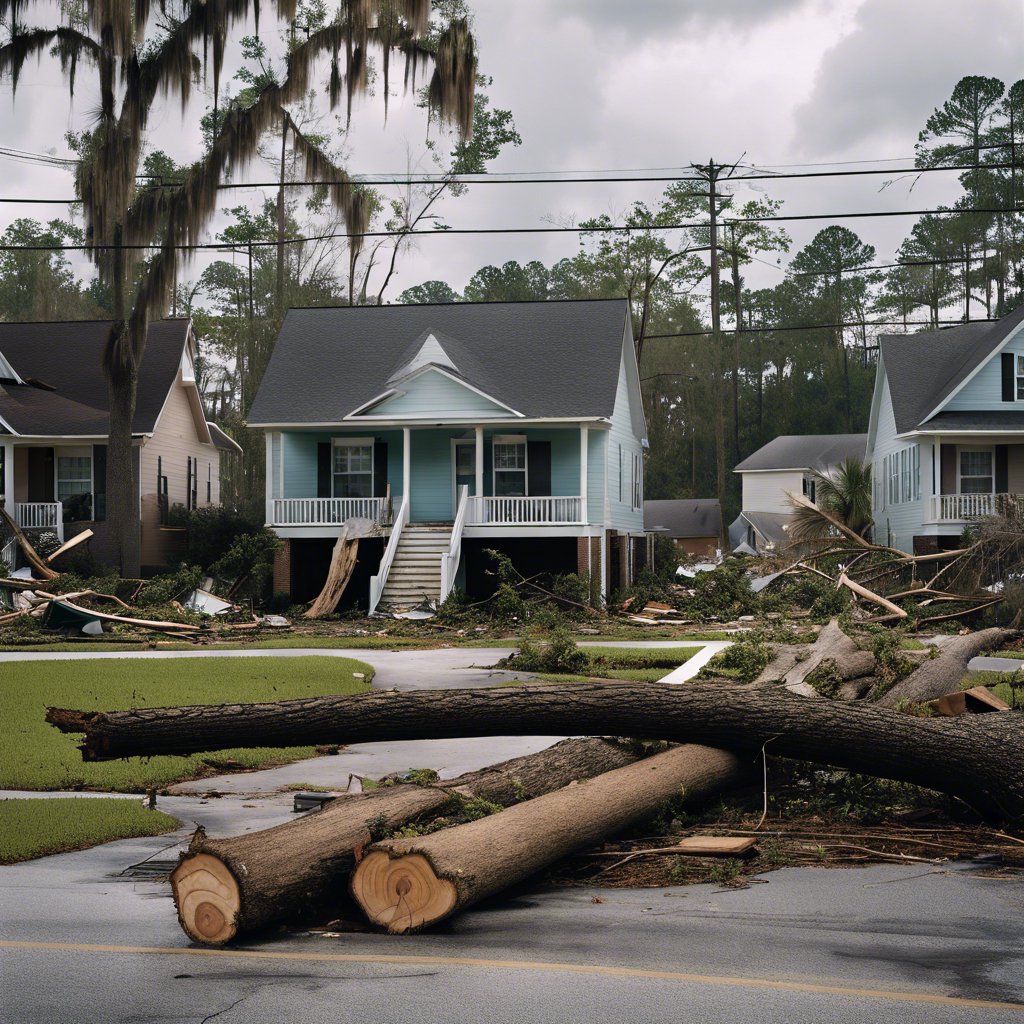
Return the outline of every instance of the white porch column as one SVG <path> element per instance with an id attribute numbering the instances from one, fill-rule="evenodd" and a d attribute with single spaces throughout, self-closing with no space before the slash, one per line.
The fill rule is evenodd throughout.
<path id="1" fill-rule="evenodd" d="M 475 431 L 475 489 L 477 500 L 476 504 L 477 510 L 476 520 L 482 519 L 482 500 L 484 493 L 484 439 L 482 426 L 476 426 Z"/>
<path id="2" fill-rule="evenodd" d="M 411 428 L 405 427 L 403 430 L 403 501 L 410 503 L 411 510 Z"/>
<path id="3" fill-rule="evenodd" d="M 580 426 L 580 470 L 581 520 L 584 524 L 588 522 L 587 498 L 588 490 L 588 428 L 585 424 Z"/>
<path id="4" fill-rule="evenodd" d="M 265 525 L 272 525 L 274 521 L 274 500 L 276 496 L 277 481 L 274 476 L 273 469 L 273 448 L 275 433 L 268 431 L 264 431 L 265 445 Z M 141 486 L 140 489 L 140 508 L 141 506 Z"/>

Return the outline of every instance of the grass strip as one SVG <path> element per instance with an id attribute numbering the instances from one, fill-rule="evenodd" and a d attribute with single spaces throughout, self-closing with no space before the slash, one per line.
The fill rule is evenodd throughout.
<path id="1" fill-rule="evenodd" d="M 136 800 L 112 798 L 70 798 L 11 799 L 0 801 L 0 864 L 9 864 L 52 854 L 84 849 L 117 839 L 159 835 L 175 830 L 180 825 L 177 819 L 162 812 L 145 808 Z"/>
<path id="2" fill-rule="evenodd" d="M 334 694 L 354 694 L 371 689 L 372 666 L 349 658 L 314 656 L 275 658 L 259 656 L 234 658 L 152 659 L 105 659 L 0 663 L 0 714 L 5 725 L 5 741 L 0 747 L 0 789 L 45 790 L 106 790 L 140 792 L 184 780 L 234 771 L 253 770 L 314 756 L 313 747 L 231 749 L 186 757 L 161 757 L 83 764 L 74 736 L 62 734 L 43 720 L 47 706 L 92 710 L 270 701 Z"/>

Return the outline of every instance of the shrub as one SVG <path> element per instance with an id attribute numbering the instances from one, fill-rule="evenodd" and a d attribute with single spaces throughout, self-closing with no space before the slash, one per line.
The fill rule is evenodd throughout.
<path id="1" fill-rule="evenodd" d="M 236 594 L 245 594 L 257 599 L 262 599 L 272 577 L 274 554 L 280 542 L 276 534 L 265 527 L 256 532 L 244 533 L 237 536 L 229 548 L 210 568 L 210 573 L 219 578 L 237 583 L 244 581 L 236 590 Z"/>
<path id="2" fill-rule="evenodd" d="M 738 641 L 719 655 L 702 671 L 701 675 L 708 677 L 723 675 L 744 682 L 752 682 L 768 664 L 771 658 L 771 650 L 759 637 L 752 635 Z"/>
<path id="3" fill-rule="evenodd" d="M 230 549 L 241 534 L 260 534 L 264 528 L 262 522 L 231 508 L 219 504 L 195 509 L 188 513 L 180 524 L 186 527 L 188 532 L 184 561 L 206 568 L 210 567 Z"/>
<path id="4" fill-rule="evenodd" d="M 751 593 L 749 580 L 740 566 L 725 563 L 713 571 L 698 573 L 693 584 L 694 595 L 686 602 L 686 611 L 696 616 L 728 616 L 753 613 L 758 607 L 757 595 Z"/>
<path id="5" fill-rule="evenodd" d="M 527 638 L 522 641 L 519 652 L 511 661 L 513 667 L 527 671 L 562 674 L 573 674 L 585 671 L 589 663 L 587 654 L 577 646 L 568 630 L 563 628 L 553 630 L 545 643 L 536 644 Z"/>
<path id="6" fill-rule="evenodd" d="M 150 608 L 169 603 L 172 600 L 180 598 L 200 586 L 203 576 L 202 570 L 197 566 L 186 565 L 174 571 L 151 578 L 141 590 L 135 602 L 141 608 Z"/>

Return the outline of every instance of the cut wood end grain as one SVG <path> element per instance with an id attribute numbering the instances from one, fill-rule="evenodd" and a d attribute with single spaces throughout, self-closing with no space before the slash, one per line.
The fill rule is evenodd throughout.
<path id="1" fill-rule="evenodd" d="M 369 853 L 362 859 L 352 877 L 351 888 L 353 895 L 372 923 L 398 934 L 427 926 L 447 916 L 455 907 L 457 896 L 456 887 L 446 879 L 439 877 L 426 857 L 416 853 L 393 858 L 386 852 L 378 850 Z"/>
<path id="2" fill-rule="evenodd" d="M 209 854 L 198 854 L 181 861 L 170 877 L 173 896 L 182 927 L 191 938 L 206 945 L 220 945 L 229 942 L 237 930 L 237 917 L 241 904 L 238 884 L 224 863 Z"/>

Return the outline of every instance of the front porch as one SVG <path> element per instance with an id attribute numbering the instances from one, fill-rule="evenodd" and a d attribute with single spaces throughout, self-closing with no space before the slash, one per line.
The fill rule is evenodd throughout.
<path id="1" fill-rule="evenodd" d="M 507 433 L 511 427 L 443 427 L 391 429 L 360 437 L 353 434 L 295 431 L 268 433 L 266 524 L 285 537 L 331 536 L 349 518 L 367 519 L 379 525 L 386 534 L 399 522 L 413 524 L 458 523 L 471 535 L 492 530 L 582 527 L 592 523 L 590 507 L 603 483 L 599 472 L 590 472 L 591 463 L 599 467 L 598 448 L 603 433 L 584 425 L 557 427 L 523 427 L 518 434 Z"/>
<path id="2" fill-rule="evenodd" d="M 931 448 L 932 494 L 925 497 L 924 524 L 925 532 L 936 531 L 942 533 L 961 529 L 973 520 L 1024 506 L 1024 444 L 1017 435 L 981 437 L 968 435 L 935 437 Z"/>

